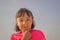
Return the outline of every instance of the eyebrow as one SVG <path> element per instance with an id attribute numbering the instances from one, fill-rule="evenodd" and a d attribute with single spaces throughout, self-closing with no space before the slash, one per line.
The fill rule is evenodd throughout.
<path id="1" fill-rule="evenodd" d="M 29 18 L 31 17 L 27 17 L 25 18 Z M 24 17 L 19 17 L 22 18 Z"/>
<path id="2" fill-rule="evenodd" d="M 24 18 L 20 18 L 18 19 L 22 19 Z"/>

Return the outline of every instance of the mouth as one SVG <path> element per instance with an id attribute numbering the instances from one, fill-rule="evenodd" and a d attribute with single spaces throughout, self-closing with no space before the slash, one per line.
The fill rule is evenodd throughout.
<path id="1" fill-rule="evenodd" d="M 27 27 L 28 26 L 24 26 L 25 30 Z"/>

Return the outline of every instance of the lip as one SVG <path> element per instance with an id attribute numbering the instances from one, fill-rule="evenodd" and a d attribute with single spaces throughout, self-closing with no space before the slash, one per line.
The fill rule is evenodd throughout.
<path id="1" fill-rule="evenodd" d="M 24 26 L 24 28 L 27 28 L 27 26 Z"/>

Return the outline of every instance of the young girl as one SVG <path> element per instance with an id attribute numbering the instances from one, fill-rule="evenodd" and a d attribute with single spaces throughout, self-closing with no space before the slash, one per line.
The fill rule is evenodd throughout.
<path id="1" fill-rule="evenodd" d="M 44 34 L 39 30 L 32 29 L 34 28 L 34 23 L 33 16 L 31 11 L 25 8 L 21 8 L 16 14 L 16 31 L 17 33 L 12 34 L 10 40 L 46 40 Z"/>

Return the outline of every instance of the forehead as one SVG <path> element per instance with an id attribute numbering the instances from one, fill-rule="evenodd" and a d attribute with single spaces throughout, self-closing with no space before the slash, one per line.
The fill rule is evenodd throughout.
<path id="1" fill-rule="evenodd" d="M 18 18 L 21 18 L 19 19 L 28 18 L 32 18 L 28 16 L 22 16 Z"/>
<path id="2" fill-rule="evenodd" d="M 32 16 L 26 13 L 23 14 L 22 13 L 20 17 L 28 17 Z"/>
<path id="3" fill-rule="evenodd" d="M 33 17 L 29 16 L 25 13 L 25 14 L 19 17 L 19 19 L 27 18 L 31 18 Z"/>
<path id="4" fill-rule="evenodd" d="M 23 17 L 29 18 L 27 17 L 32 17 L 31 14 L 25 13 L 19 13 L 16 15 L 16 18 Z"/>

